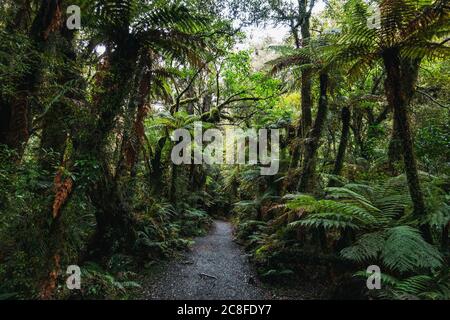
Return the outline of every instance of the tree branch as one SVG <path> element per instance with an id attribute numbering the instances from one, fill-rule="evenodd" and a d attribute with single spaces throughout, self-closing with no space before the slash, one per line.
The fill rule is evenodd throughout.
<path id="1" fill-rule="evenodd" d="M 419 89 L 416 90 L 416 91 L 424 96 L 426 96 L 428 98 L 437 105 L 441 107 L 442 108 L 449 109 L 450 107 L 450 106 L 447 106 L 442 104 L 432 97 L 432 96 L 425 92 Z"/>

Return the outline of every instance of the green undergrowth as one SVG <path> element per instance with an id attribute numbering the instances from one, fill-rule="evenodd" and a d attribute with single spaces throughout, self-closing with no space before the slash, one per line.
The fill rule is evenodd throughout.
<path id="1" fill-rule="evenodd" d="M 261 280 L 272 285 L 284 287 L 300 287 L 312 282 L 317 286 L 323 286 L 320 297 L 346 299 L 450 299 L 449 273 L 449 252 L 446 243 L 446 227 L 450 220 L 449 199 L 447 191 L 449 180 L 423 175 L 422 180 L 426 194 L 427 216 L 421 221 L 413 214 L 411 201 L 406 191 L 406 181 L 404 175 L 376 183 L 348 182 L 339 187 L 325 188 L 322 195 L 288 194 L 279 201 L 263 204 L 266 220 L 254 220 L 246 207 L 244 211 L 241 203 L 236 203 L 235 210 L 236 237 L 248 252 Z M 369 275 L 365 270 L 372 265 L 380 266 L 382 290 L 368 290 L 365 283 Z M 422 237 L 421 228 L 425 224 L 430 226 L 433 239 L 431 244 Z"/>

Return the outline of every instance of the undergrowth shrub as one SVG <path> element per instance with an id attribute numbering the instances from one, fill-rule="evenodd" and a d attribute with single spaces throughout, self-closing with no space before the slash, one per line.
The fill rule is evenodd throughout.
<path id="1" fill-rule="evenodd" d="M 448 179 L 423 175 L 422 180 L 426 197 L 427 213 L 426 217 L 420 220 L 414 217 L 405 177 L 401 176 L 376 183 L 347 183 L 341 187 L 325 188 L 323 197 L 319 199 L 310 195 L 302 194 L 293 194 L 285 196 L 282 204 L 274 204 L 272 210 L 276 211 L 275 218 L 266 223 L 253 220 L 246 210 L 240 210 L 238 217 L 237 236 L 249 252 L 262 279 L 272 282 L 289 282 L 295 279 L 307 278 L 328 281 L 330 288 L 326 294 L 333 295 L 334 288 L 351 285 L 355 295 L 348 294 L 350 298 L 361 297 L 368 297 L 401 299 L 405 298 L 446 299 L 450 285 L 448 281 L 448 249 L 440 244 L 448 243 L 448 234 L 445 230 L 450 221 L 449 198 L 445 188 Z M 364 288 L 367 277 L 365 270 L 369 265 L 379 265 L 383 273 L 383 289 L 370 292 Z M 433 244 L 425 242 L 418 228 L 427 223 L 433 231 Z"/>

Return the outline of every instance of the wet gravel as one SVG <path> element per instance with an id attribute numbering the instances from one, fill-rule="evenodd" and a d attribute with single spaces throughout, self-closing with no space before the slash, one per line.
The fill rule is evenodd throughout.
<path id="1" fill-rule="evenodd" d="M 272 298 L 270 293 L 257 285 L 255 275 L 241 248 L 233 242 L 232 227 L 230 223 L 222 221 L 215 221 L 211 231 L 206 237 L 197 238 L 191 251 L 187 253 L 185 257 L 179 261 L 175 261 L 169 264 L 166 270 L 149 282 L 146 286 L 145 291 L 146 299 L 171 300 L 259 300 Z"/>

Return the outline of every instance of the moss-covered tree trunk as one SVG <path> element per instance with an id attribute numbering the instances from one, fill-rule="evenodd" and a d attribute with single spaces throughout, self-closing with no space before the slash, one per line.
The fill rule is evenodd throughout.
<path id="1" fill-rule="evenodd" d="M 346 152 L 349 138 L 350 126 L 351 113 L 349 107 L 343 107 L 341 112 L 342 128 L 341 136 L 334 168 L 333 173 L 335 175 L 340 175 L 342 171 L 343 166 Z"/>
<path id="2" fill-rule="evenodd" d="M 312 111 L 311 113 L 312 105 L 312 72 L 311 68 L 307 68 L 302 72 L 301 87 L 301 107 L 302 111 L 301 122 L 301 129 L 300 131 L 301 137 L 306 137 L 312 125 Z M 302 24 L 301 31 L 303 43 L 302 47 L 306 47 L 308 44 L 311 36 L 310 31 L 310 25 L 309 18 L 305 19 L 303 26 Z"/>
<path id="3" fill-rule="evenodd" d="M 296 129 L 296 136 L 294 139 L 294 143 L 292 147 L 292 153 L 290 165 L 290 171 L 295 170 L 299 165 L 302 158 L 302 143 L 309 133 L 312 125 L 312 79 L 313 73 L 311 68 L 303 68 L 301 79 L 301 117 Z M 311 36 L 310 31 L 310 17 L 306 11 L 306 2 L 304 3 L 299 3 L 300 7 L 301 25 L 302 44 L 296 35 L 296 48 L 306 47 L 308 44 Z M 294 179 L 287 187 L 287 191 L 294 191 L 297 186 Z"/>
<path id="4" fill-rule="evenodd" d="M 67 140 L 70 134 L 70 123 L 74 121 L 75 109 L 77 104 L 83 103 L 85 99 L 83 95 L 84 94 L 85 82 L 82 76 L 82 71 L 76 67 L 76 62 L 77 56 L 73 44 L 74 36 L 74 32 L 67 29 L 66 25 L 62 23 L 61 27 L 59 48 L 61 52 L 61 57 L 64 62 L 63 67 L 60 69 L 57 81 L 58 85 L 62 87 L 63 92 L 59 99 L 54 103 L 44 115 L 41 120 L 42 133 L 41 138 L 41 147 L 39 159 L 42 168 L 50 172 L 54 166 L 62 163 Z"/>
<path id="5" fill-rule="evenodd" d="M 398 48 L 392 48 L 383 52 L 383 59 L 386 70 L 387 76 L 385 84 L 385 90 L 388 102 L 392 108 L 394 115 L 394 121 L 399 138 L 401 142 L 401 149 L 409 190 L 413 204 L 414 209 L 414 213 L 420 220 L 426 215 L 426 211 L 424 199 L 420 183 L 412 138 L 408 113 L 407 109 L 413 93 L 417 77 L 419 61 L 402 61 Z M 431 234 L 429 228 L 423 223 L 421 230 L 426 240 L 431 241 Z"/>
<path id="6" fill-rule="evenodd" d="M 151 67 L 149 61 L 146 65 L 142 66 L 146 70 L 138 77 L 137 86 L 138 89 L 135 95 L 132 95 L 128 108 L 129 109 L 128 114 L 124 116 L 128 118 L 125 122 L 124 134 L 116 176 L 116 180 L 121 181 L 125 183 L 136 174 L 137 166 L 139 162 L 139 155 L 143 145 L 145 137 L 145 133 L 144 122 L 149 110 L 148 105 L 148 101 L 151 85 Z"/>
<path id="7" fill-rule="evenodd" d="M 400 135 L 400 127 L 395 116 L 394 115 L 393 121 L 393 125 L 391 138 L 389 142 L 388 151 L 388 162 L 390 174 L 394 175 L 398 175 L 398 165 L 402 159 L 402 143 Z"/>
<path id="8" fill-rule="evenodd" d="M 42 66 L 41 55 L 46 49 L 49 36 L 56 30 L 58 30 L 61 23 L 61 6 L 62 0 L 43 0 L 33 21 L 29 35 L 32 42 L 28 54 L 32 57 L 30 63 L 23 73 L 21 77 L 17 82 L 17 94 L 7 101 L 8 106 L 2 98 L 4 106 L 0 110 L 0 114 L 2 118 L 0 130 L 0 144 L 3 144 L 16 151 L 19 159 L 21 158 L 30 135 L 32 118 L 32 102 L 38 90 Z M 23 25 L 23 18 L 18 16 L 14 21 L 14 25 Z M 27 8 L 23 8 L 18 12 L 22 12 Z"/>
<path id="9" fill-rule="evenodd" d="M 315 190 L 316 182 L 316 176 L 315 174 L 318 150 L 320 146 L 320 139 L 321 139 L 328 111 L 328 101 L 327 97 L 328 85 L 328 75 L 323 72 L 320 76 L 320 92 L 319 105 L 314 125 L 309 135 L 305 144 L 305 157 L 303 162 L 301 176 L 298 185 L 298 191 L 310 193 Z"/>
<path id="10" fill-rule="evenodd" d="M 74 138 L 74 158 L 78 160 L 87 160 L 97 166 L 96 172 L 92 174 L 88 187 L 91 201 L 94 206 L 97 225 L 96 233 L 89 246 L 89 252 L 85 257 L 97 259 L 109 255 L 112 251 L 125 252 L 131 249 L 134 243 L 135 233 L 133 228 L 131 207 L 124 197 L 111 169 L 111 134 L 115 132 L 124 133 L 117 125 L 118 117 L 121 113 L 126 102 L 133 90 L 133 77 L 136 71 L 138 56 L 137 44 L 128 37 L 128 29 L 124 28 L 121 32 L 117 31 L 115 40 L 116 46 L 114 51 L 108 49 L 105 65 L 107 71 L 99 81 L 99 86 L 106 89 L 93 98 L 95 117 L 93 121 L 80 123 L 81 128 Z"/>
<path id="11" fill-rule="evenodd" d="M 162 195 L 162 182 L 164 170 L 164 167 L 162 162 L 163 150 L 169 137 L 164 136 L 160 139 L 155 147 L 155 151 L 153 156 L 151 159 L 151 165 L 152 169 L 151 176 L 151 180 L 152 190 L 154 195 Z"/>

